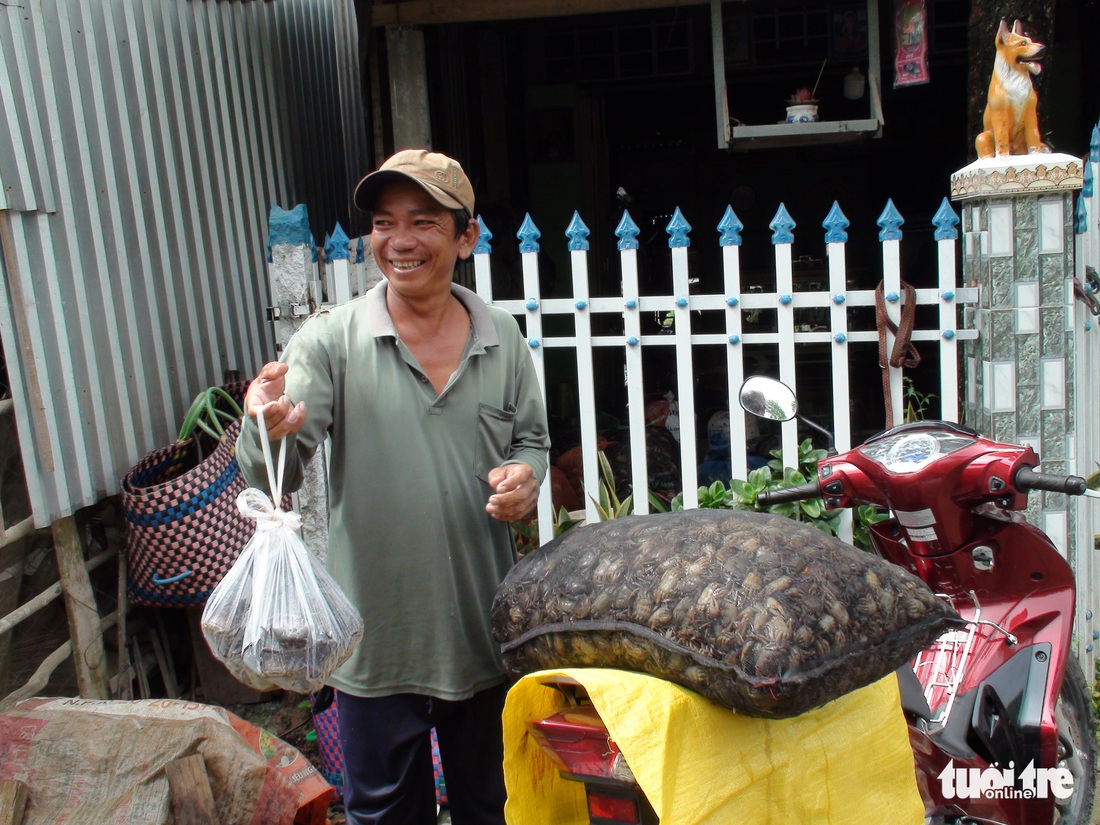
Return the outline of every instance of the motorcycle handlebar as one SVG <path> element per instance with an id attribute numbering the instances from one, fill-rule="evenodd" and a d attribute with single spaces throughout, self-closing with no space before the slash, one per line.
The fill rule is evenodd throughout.
<path id="1" fill-rule="evenodd" d="M 1048 474 L 1034 471 L 1030 467 L 1024 466 L 1019 469 L 1014 478 L 1014 483 L 1019 490 L 1039 490 L 1064 493 L 1072 495 L 1084 495 L 1087 488 L 1085 479 L 1079 476 L 1064 476 Z"/>
<path id="2" fill-rule="evenodd" d="M 790 487 L 767 490 L 758 493 L 757 502 L 761 505 L 766 507 L 771 505 L 815 498 L 821 496 L 821 488 L 819 480 L 816 479 L 808 482 Z"/>

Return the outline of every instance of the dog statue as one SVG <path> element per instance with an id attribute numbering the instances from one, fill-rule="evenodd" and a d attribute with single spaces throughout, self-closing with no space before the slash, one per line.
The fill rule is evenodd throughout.
<path id="1" fill-rule="evenodd" d="M 1002 18 L 995 42 L 996 57 L 989 88 L 982 132 L 977 137 L 975 143 L 979 158 L 1019 154 L 1045 153 L 1051 151 L 1040 139 L 1037 115 L 1037 95 L 1033 87 L 1031 76 L 1041 74 L 1039 61 L 1045 56 L 1046 46 L 1025 35 L 1020 21 L 1016 20 L 1011 30 Z"/>

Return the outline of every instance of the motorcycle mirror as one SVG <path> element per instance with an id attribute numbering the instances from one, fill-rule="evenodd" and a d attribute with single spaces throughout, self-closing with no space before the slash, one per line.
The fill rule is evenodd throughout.
<path id="1" fill-rule="evenodd" d="M 762 418 L 778 421 L 788 421 L 795 418 L 822 434 L 826 439 L 828 455 L 835 455 L 836 451 L 832 433 L 816 423 L 798 414 L 798 403 L 794 392 L 782 382 L 762 376 L 750 376 L 743 384 L 739 394 L 740 405 L 749 413 Z"/>
<path id="2" fill-rule="evenodd" d="M 739 401 L 744 410 L 755 416 L 776 421 L 788 421 L 797 415 L 798 405 L 797 400 L 792 390 L 780 381 L 762 376 L 752 376 L 744 381 L 739 394 Z"/>

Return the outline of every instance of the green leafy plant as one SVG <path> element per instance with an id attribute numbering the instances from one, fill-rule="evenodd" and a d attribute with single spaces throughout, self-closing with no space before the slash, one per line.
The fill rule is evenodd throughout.
<path id="1" fill-rule="evenodd" d="M 510 523 L 516 542 L 517 552 L 522 556 L 540 547 L 539 522 L 537 518 L 533 518 L 528 521 L 515 521 Z M 555 515 L 553 534 L 555 538 L 561 536 L 583 523 L 583 519 L 575 518 L 562 506 Z"/>
<path id="2" fill-rule="evenodd" d="M 625 499 L 620 500 L 617 493 L 614 475 L 606 455 L 602 451 L 597 454 L 602 478 L 599 484 L 599 499 L 591 498 L 597 510 L 600 522 L 624 517 L 632 514 L 634 509 L 634 501 L 633 494 L 627 495 Z M 669 511 L 669 504 L 650 490 L 647 490 L 647 497 L 652 512 L 659 513 Z"/>
<path id="3" fill-rule="evenodd" d="M 924 420 L 935 394 L 918 392 L 911 378 L 906 375 L 903 379 L 903 393 L 905 401 L 904 420 L 907 423 Z"/>
<path id="4" fill-rule="evenodd" d="M 853 508 L 853 545 L 865 550 L 872 550 L 869 526 L 887 519 L 891 516 L 888 511 L 876 505 L 866 504 Z"/>
<path id="5" fill-rule="evenodd" d="M 1100 721 L 1100 659 L 1098 659 L 1094 665 L 1095 673 L 1094 685 L 1091 694 L 1094 712 L 1094 718 Z M 1097 737 L 1098 743 L 1100 743 L 1100 730 L 1097 730 Z"/>
<path id="6" fill-rule="evenodd" d="M 806 439 L 799 446 L 798 468 L 783 467 L 781 450 L 770 451 L 773 458 L 767 465 L 749 472 L 747 480 L 732 479 L 728 488 L 720 481 L 698 488 L 697 494 L 700 508 L 742 510 L 773 513 L 806 523 L 835 536 L 840 528 L 841 511 L 828 512 L 821 497 L 763 507 L 759 502 L 759 495 L 767 490 L 798 485 L 816 477 L 818 463 L 827 456 L 827 451 L 814 448 L 810 439 Z M 890 517 L 886 511 L 875 505 L 861 505 L 853 509 L 853 544 L 868 551 L 871 547 L 869 526 Z M 673 510 L 683 510 L 683 493 L 674 498 L 671 506 Z"/>
<path id="7" fill-rule="evenodd" d="M 627 495 L 625 499 L 620 500 L 618 496 L 613 473 L 605 453 L 600 450 L 598 458 L 601 474 L 598 493 L 598 500 L 594 497 L 590 497 L 595 505 L 600 522 L 619 518 L 629 515 L 633 512 L 633 494 Z"/>

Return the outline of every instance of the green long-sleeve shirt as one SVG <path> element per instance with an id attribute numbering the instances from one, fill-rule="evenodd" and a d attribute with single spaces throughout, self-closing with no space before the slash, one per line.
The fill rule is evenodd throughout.
<path id="1" fill-rule="evenodd" d="M 328 682 L 338 689 L 362 697 L 411 692 L 458 700 L 504 680 L 499 652 L 490 635 L 489 611 L 497 586 L 515 561 L 510 527 L 484 512 L 491 490 L 486 480 L 490 468 L 520 462 L 531 466 L 539 483 L 546 475 L 549 443 L 544 405 L 529 351 L 514 318 L 455 284 L 451 290 L 471 314 L 471 331 L 458 369 L 438 396 L 409 349 L 400 341 L 386 307 L 385 281 L 362 297 L 310 317 L 290 340 L 281 360 L 288 364 L 286 396 L 306 404 L 306 423 L 288 442 L 285 489 L 294 490 L 301 484 L 303 465 L 327 435 L 331 437 L 329 545 L 326 566 L 365 620 L 364 640 Z M 255 421 L 248 418 L 238 442 L 238 458 L 248 483 L 266 490 L 266 474 Z"/>

